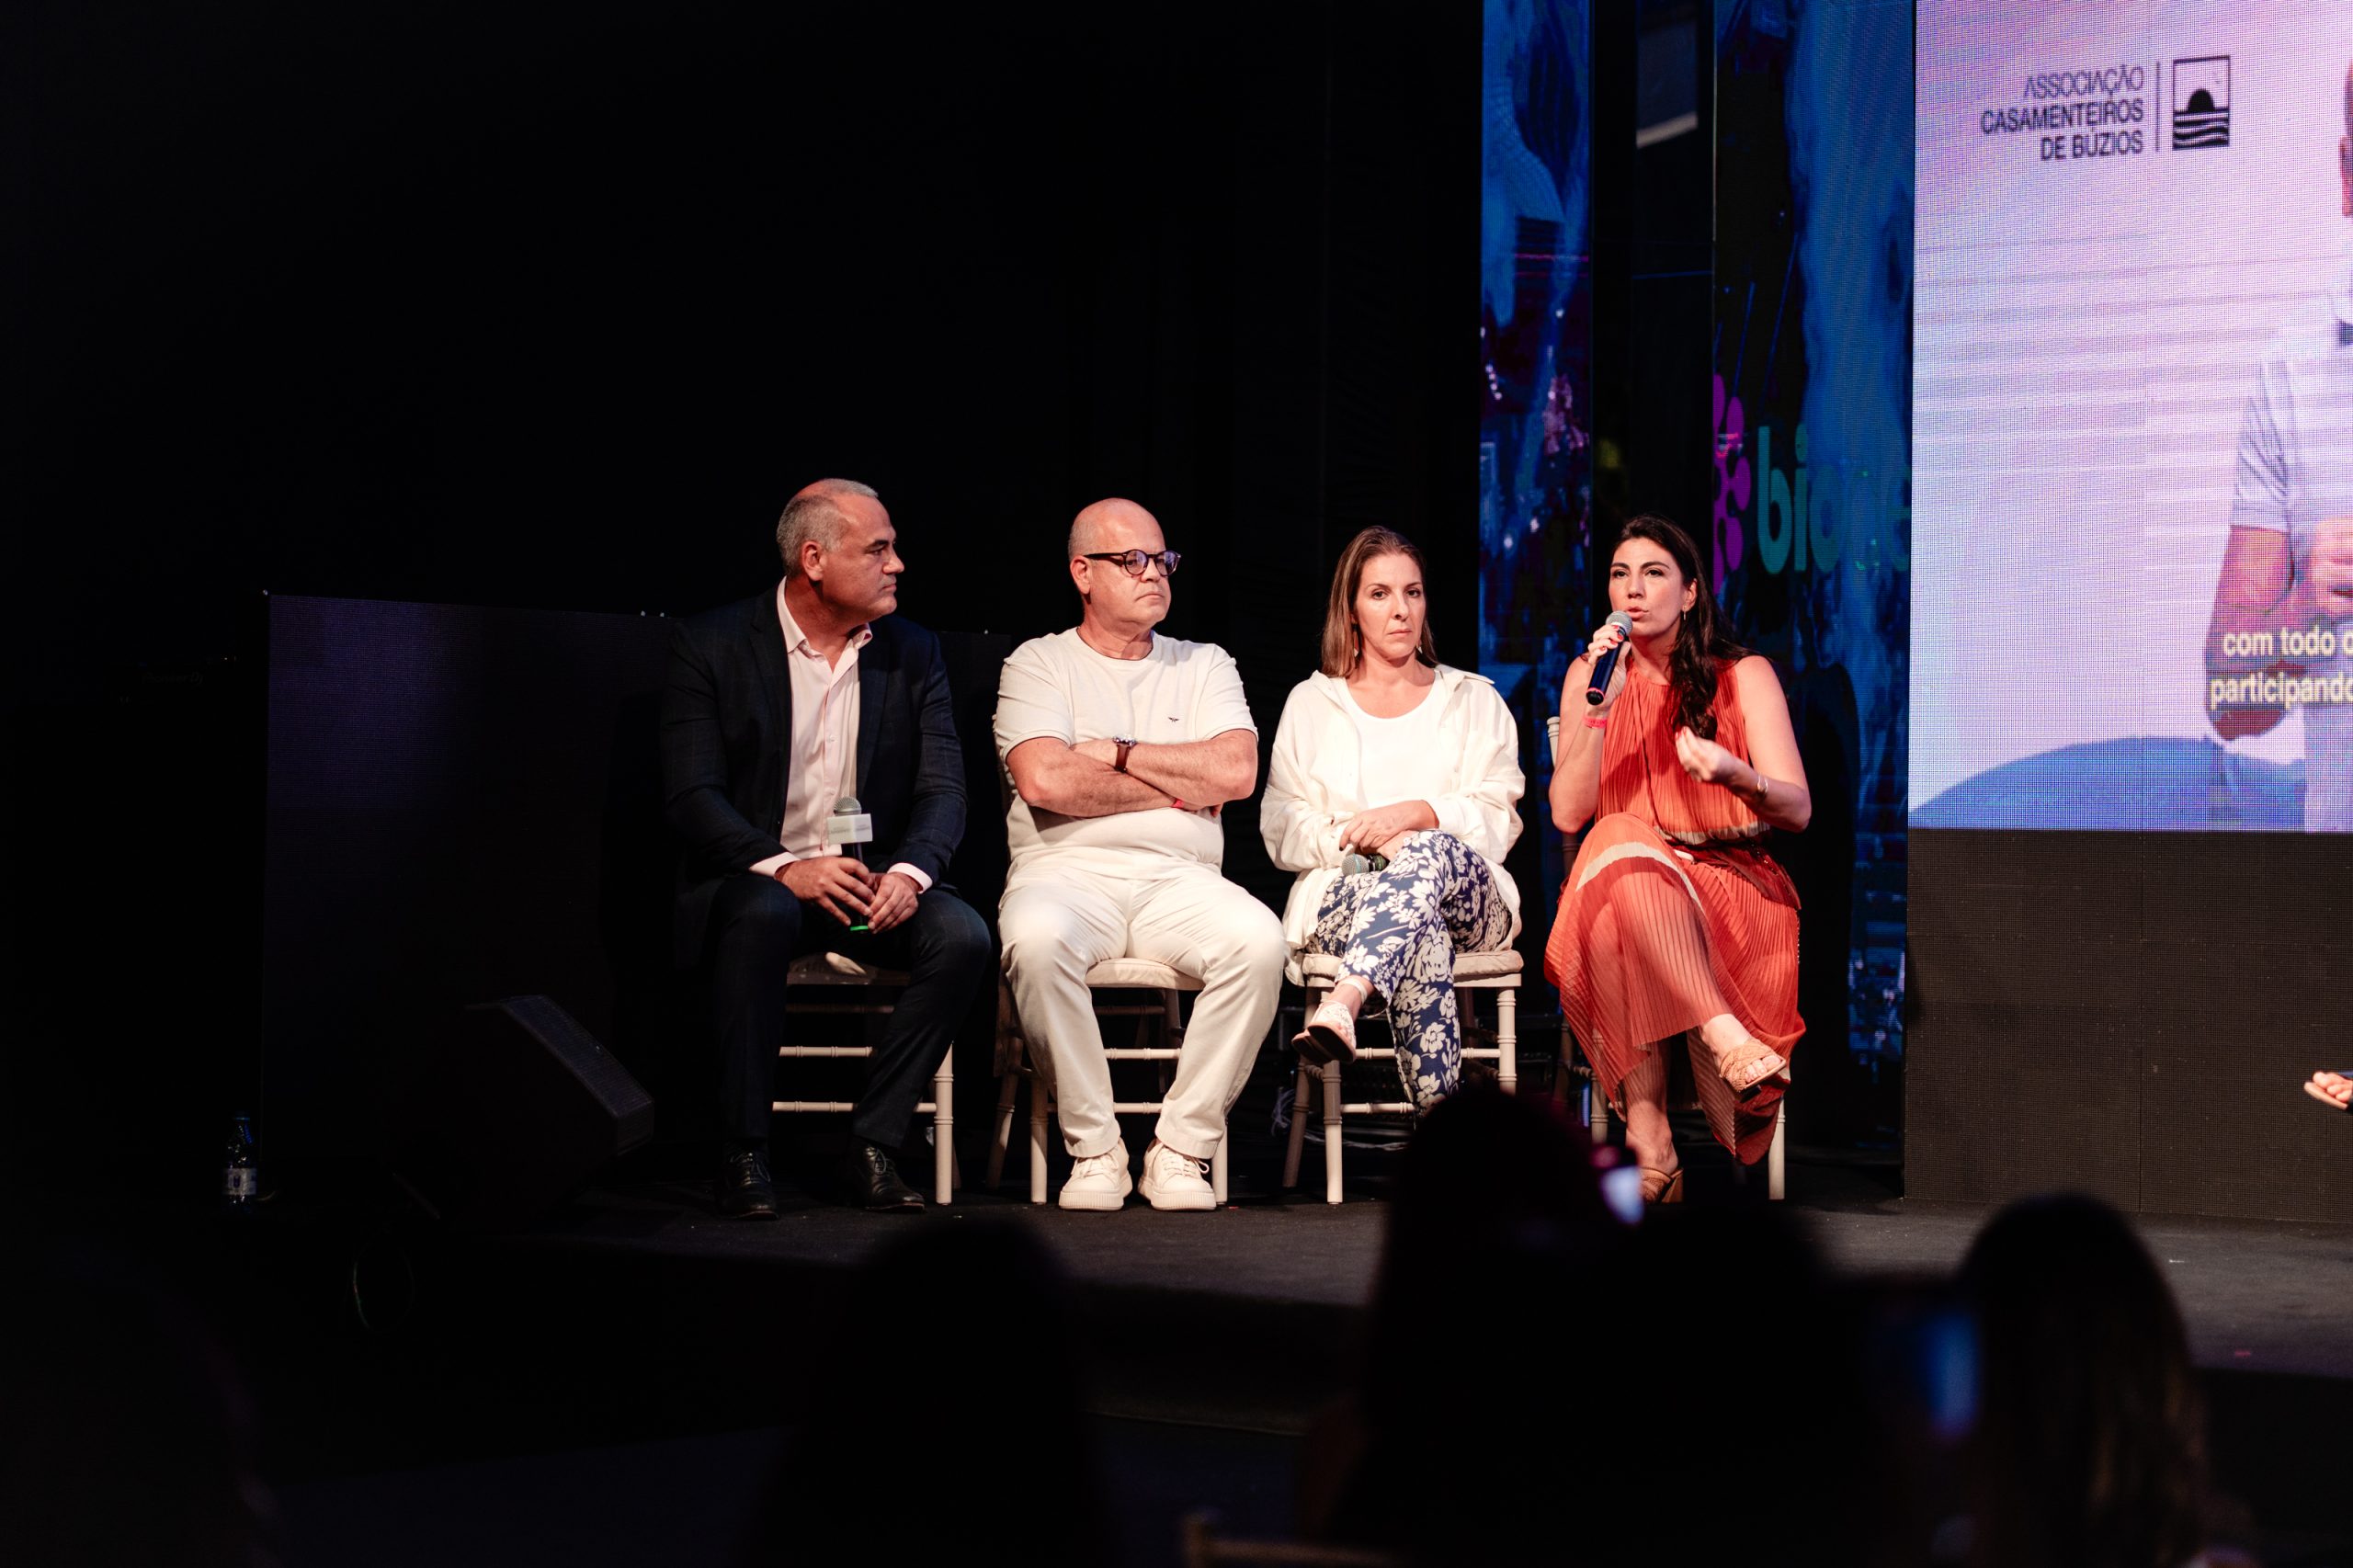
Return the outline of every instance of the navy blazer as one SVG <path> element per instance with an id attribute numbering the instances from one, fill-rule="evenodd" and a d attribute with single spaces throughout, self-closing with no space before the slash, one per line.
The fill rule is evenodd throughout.
<path id="1" fill-rule="evenodd" d="M 785 794 L 790 771 L 791 690 L 775 591 L 676 622 L 660 715 L 665 813 L 683 846 L 675 932 L 683 964 L 700 960 L 713 896 L 723 879 L 778 854 Z M 872 638 L 858 653 L 859 715 L 855 788 L 876 832 L 865 859 L 877 869 L 905 861 L 940 883 L 963 832 L 966 791 L 940 644 L 933 632 L 890 615 L 871 622 Z"/>

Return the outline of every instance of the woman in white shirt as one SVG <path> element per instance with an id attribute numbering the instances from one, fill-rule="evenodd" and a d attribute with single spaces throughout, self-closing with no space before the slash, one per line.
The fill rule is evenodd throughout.
<path id="1" fill-rule="evenodd" d="M 1311 1062 L 1354 1058 L 1356 1018 L 1371 994 L 1386 998 L 1402 1079 L 1413 1101 L 1425 1111 L 1460 1085 L 1461 1037 L 1451 977 L 1454 953 L 1502 949 L 1519 931 L 1518 892 L 1501 863 L 1521 830 L 1517 806 L 1524 789 L 1514 721 L 1485 677 L 1438 664 L 1427 619 L 1422 556 L 1402 534 L 1378 528 L 1365 530 L 1347 545 L 1336 570 L 1323 633 L 1320 671 L 1292 689 L 1277 731 L 1261 816 L 1263 838 L 1276 865 L 1298 873 L 1286 906 L 1284 934 L 1296 949 L 1339 955 L 1342 975 L 1293 1045 Z"/>

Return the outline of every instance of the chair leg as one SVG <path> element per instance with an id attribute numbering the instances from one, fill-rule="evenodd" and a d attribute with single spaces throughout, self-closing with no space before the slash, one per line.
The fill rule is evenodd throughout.
<path id="1" fill-rule="evenodd" d="M 1574 1053 L 1574 1036 L 1564 1020 L 1559 1028 L 1555 1056 L 1554 1079 L 1554 1096 L 1556 1103 L 1566 1108 L 1571 1082 L 1575 1081 L 1572 1069 Z M 1582 1096 L 1583 1101 L 1578 1111 L 1580 1120 L 1592 1131 L 1590 1096 Z"/>
<path id="2" fill-rule="evenodd" d="M 1499 1084 L 1504 1093 L 1516 1095 L 1518 1083 L 1516 1015 L 1516 989 L 1505 986 L 1496 993 Z"/>
<path id="3" fill-rule="evenodd" d="M 935 1201 L 943 1206 L 952 1203 L 955 1185 L 955 1162 L 952 1049 L 942 1061 L 933 1081 L 935 1113 L 934 1126 Z"/>
<path id="4" fill-rule="evenodd" d="M 1572 1105 L 1571 1096 L 1575 1092 L 1573 1085 L 1579 1082 L 1570 1069 L 1564 1051 L 1556 1057 L 1550 1085 L 1549 1095 L 1554 1108 L 1564 1114 L 1573 1115 L 1582 1126 L 1586 1123 L 1587 1115 L 1581 1098 Z"/>
<path id="5" fill-rule="evenodd" d="M 1222 1135 L 1212 1157 L 1211 1173 L 1214 1201 L 1222 1207 L 1227 1203 L 1229 1193 L 1229 1137 Z"/>
<path id="6" fill-rule="evenodd" d="M 1324 1134 L 1327 1204 L 1341 1202 L 1339 1141 L 1342 1119 L 1338 1062 L 1325 1062 L 1320 1069 L 1322 1130 Z M 1311 1017 L 1332 989 L 1331 985 L 1312 980 L 1303 988 L 1304 1017 Z M 1294 1140 L 1303 1139 L 1303 1128 L 1297 1119 L 1304 1095 L 1294 1096 Z M 1302 1063 L 1302 1078 L 1308 1070 Z"/>
<path id="7" fill-rule="evenodd" d="M 1304 1120 L 1311 1097 L 1311 1072 L 1308 1063 L 1302 1060 L 1297 1067 L 1282 1181 L 1282 1188 L 1287 1191 L 1297 1187 L 1303 1148 Z"/>
<path id="8" fill-rule="evenodd" d="M 1782 1102 L 1777 1104 L 1775 1129 L 1768 1157 L 1768 1199 L 1776 1201 L 1783 1200 L 1785 1194 L 1786 1095 Z"/>
<path id="9" fill-rule="evenodd" d="M 1041 1074 L 1033 1072 L 1030 1085 L 1030 1200 L 1033 1205 L 1043 1205 L 1047 1200 L 1047 1142 L 1049 1110 L 1049 1094 Z"/>
<path id="10" fill-rule="evenodd" d="M 1324 1063 L 1322 1069 L 1327 1203 L 1336 1205 L 1343 1201 L 1342 1141 L 1344 1111 L 1342 1104 L 1340 1064 L 1335 1061 Z"/>
<path id="11" fill-rule="evenodd" d="M 1000 1185 L 1009 1143 L 1011 1128 L 1016 1113 L 1020 1074 L 1017 1062 L 1001 1075 L 993 1134 L 986 1169 L 985 1185 L 992 1192 Z"/>
<path id="12" fill-rule="evenodd" d="M 1585 1121 L 1590 1144 L 1597 1148 L 1608 1141 L 1609 1110 L 1605 1090 L 1591 1069 L 1591 1059 L 1582 1052 L 1564 1021 L 1561 1027 L 1556 1072 L 1564 1074 L 1571 1071 L 1573 1062 L 1583 1061 L 1588 1069 L 1584 1084 Z"/>

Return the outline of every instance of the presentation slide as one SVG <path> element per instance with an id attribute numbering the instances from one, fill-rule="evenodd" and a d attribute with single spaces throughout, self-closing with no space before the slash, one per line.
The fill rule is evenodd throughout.
<path id="1" fill-rule="evenodd" d="M 1920 1 L 1916 30 L 1916 175 L 1909 820 L 1914 827 L 2353 832 L 2353 7 L 2332 1 L 2068 5 Z"/>

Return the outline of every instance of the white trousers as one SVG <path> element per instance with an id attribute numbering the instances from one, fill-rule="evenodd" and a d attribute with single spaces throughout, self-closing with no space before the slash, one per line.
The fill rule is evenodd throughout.
<path id="1" fill-rule="evenodd" d="M 1203 982 L 1155 1130 L 1160 1142 L 1187 1155 L 1206 1160 L 1214 1153 L 1277 1008 L 1288 951 L 1279 918 L 1265 904 L 1205 864 L 1174 859 L 1145 861 L 1111 875 L 1099 869 L 1031 865 L 1017 874 L 1001 901 L 999 922 L 1006 970 L 1024 1031 L 1054 1093 L 1066 1147 L 1076 1159 L 1109 1152 L 1120 1140 L 1111 1077 L 1086 973 L 1097 961 L 1130 956 L 1165 962 Z"/>

